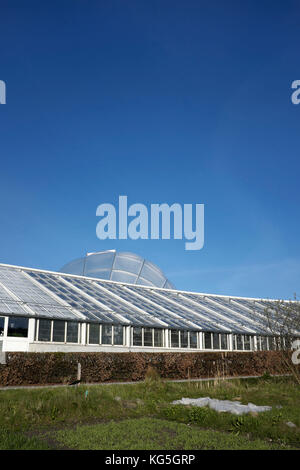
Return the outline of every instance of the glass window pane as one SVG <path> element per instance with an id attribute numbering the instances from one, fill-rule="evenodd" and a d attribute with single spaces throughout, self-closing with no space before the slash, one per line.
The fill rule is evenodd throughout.
<path id="1" fill-rule="evenodd" d="M 144 346 L 153 346 L 152 331 L 153 331 L 152 328 L 144 328 Z"/>
<path id="2" fill-rule="evenodd" d="M 89 344 L 99 344 L 100 342 L 100 325 L 98 324 L 89 324 Z"/>
<path id="3" fill-rule="evenodd" d="M 243 350 L 243 340 L 242 335 L 238 334 L 237 336 L 236 334 L 236 340 L 237 350 Z"/>
<path id="4" fill-rule="evenodd" d="M 133 345 L 136 346 L 142 346 L 142 328 L 140 327 L 134 327 L 133 330 Z"/>
<path id="5" fill-rule="evenodd" d="M 269 337 L 269 350 L 275 350 L 275 338 L 273 337 Z"/>
<path id="6" fill-rule="evenodd" d="M 38 340 L 41 341 L 50 341 L 51 339 L 51 320 L 41 319 L 40 318 L 39 323 Z"/>
<path id="7" fill-rule="evenodd" d="M 123 345 L 123 326 L 121 325 L 115 325 L 114 328 L 114 344 L 117 345 Z"/>
<path id="8" fill-rule="evenodd" d="M 67 322 L 67 342 L 76 343 L 78 343 L 78 323 L 76 322 Z"/>
<path id="9" fill-rule="evenodd" d="M 56 342 L 64 342 L 65 338 L 65 321 L 55 320 L 53 322 L 53 341 Z"/>
<path id="10" fill-rule="evenodd" d="M 261 349 L 264 350 L 268 350 L 268 341 L 267 337 L 263 336 L 265 337 L 261 337 Z"/>
<path id="11" fill-rule="evenodd" d="M 190 332 L 190 348 L 197 348 L 197 333 L 195 332 Z"/>
<path id="12" fill-rule="evenodd" d="M 0 317 L 0 337 L 4 335 L 4 319 L 5 321 L 4 317 Z"/>
<path id="13" fill-rule="evenodd" d="M 7 336 L 18 337 L 27 337 L 28 335 L 28 318 L 22 317 L 9 317 L 8 330 Z"/>
<path id="14" fill-rule="evenodd" d="M 154 329 L 154 346 L 157 347 L 163 347 L 163 330 L 159 329 Z"/>
<path id="15" fill-rule="evenodd" d="M 250 337 L 249 335 L 245 335 L 244 338 L 244 350 L 250 350 Z"/>
<path id="16" fill-rule="evenodd" d="M 102 344 L 112 344 L 112 326 L 110 325 L 102 325 Z"/>
<path id="17" fill-rule="evenodd" d="M 283 349 L 283 338 L 279 337 L 276 337 L 276 349 L 280 350 Z"/>
<path id="18" fill-rule="evenodd" d="M 171 330 L 171 347 L 179 347 L 179 330 Z"/>
<path id="19" fill-rule="evenodd" d="M 228 349 L 228 339 L 226 334 L 221 334 L 221 349 Z"/>
<path id="20" fill-rule="evenodd" d="M 211 341 L 211 333 L 206 332 L 205 331 L 204 336 L 205 349 L 210 349 L 212 348 Z"/>
<path id="21" fill-rule="evenodd" d="M 219 334 L 217 333 L 213 333 L 213 349 L 220 349 L 220 343 Z"/>
<path id="22" fill-rule="evenodd" d="M 188 346 L 188 332 L 186 331 L 181 331 L 180 333 L 181 347 L 183 348 L 187 348 Z"/>

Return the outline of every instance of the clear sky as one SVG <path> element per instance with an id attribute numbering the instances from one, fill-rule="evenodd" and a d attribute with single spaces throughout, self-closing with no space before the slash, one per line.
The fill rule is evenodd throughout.
<path id="1" fill-rule="evenodd" d="M 115 248 L 121 251 L 133 251 L 159 265 L 177 288 L 202 292 L 258 297 L 291 298 L 300 292 L 300 258 L 299 181 L 300 159 L 300 106 L 291 103 L 291 83 L 300 77 L 299 42 L 300 6 L 298 1 L 129 0 L 72 0 L 32 1 L 0 0 L 0 77 L 7 85 L 7 105 L 0 105 L 0 153 L 1 159 L 0 210 L 0 262 L 53 270 L 58 270 L 67 262 L 88 252 Z M 201 251 L 185 251 L 183 240 L 99 240 L 96 235 L 96 207 L 102 203 L 117 204 L 119 195 L 127 195 L 129 203 L 205 204 L 205 244 Z"/>

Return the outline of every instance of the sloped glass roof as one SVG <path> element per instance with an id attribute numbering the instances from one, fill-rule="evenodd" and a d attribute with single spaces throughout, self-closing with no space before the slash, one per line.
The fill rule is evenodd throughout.
<path id="1" fill-rule="evenodd" d="M 265 308 L 274 305 L 274 301 L 187 292 L 171 289 L 152 287 L 100 279 L 93 277 L 66 274 L 0 264 L 0 315 L 17 315 L 32 317 L 61 319 L 85 322 L 92 322 L 175 329 L 252 334 L 262 335 L 272 333 L 268 330 Z"/>

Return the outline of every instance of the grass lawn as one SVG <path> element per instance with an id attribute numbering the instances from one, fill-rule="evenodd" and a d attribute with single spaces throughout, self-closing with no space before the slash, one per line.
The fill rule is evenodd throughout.
<path id="1" fill-rule="evenodd" d="M 182 383 L 168 382 L 157 379 L 147 380 L 142 383 L 122 385 L 106 385 L 34 389 L 0 390 L 0 450 L 45 449 L 163 450 L 230 449 L 300 449 L 300 387 L 290 378 L 265 378 L 202 382 L 186 382 Z M 227 413 L 218 413 L 211 409 L 180 405 L 171 405 L 172 401 L 183 397 L 196 398 L 205 396 L 222 399 L 237 400 L 244 404 L 271 405 L 273 410 L 257 414 L 238 416 Z M 293 422 L 296 427 L 288 427 L 287 422 Z"/>

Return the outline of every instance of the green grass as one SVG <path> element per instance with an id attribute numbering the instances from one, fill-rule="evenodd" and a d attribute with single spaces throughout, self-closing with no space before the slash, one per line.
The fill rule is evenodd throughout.
<path id="1" fill-rule="evenodd" d="M 267 450 L 273 449 L 278 447 L 259 439 L 251 440 L 243 436 L 236 436 L 232 434 L 209 430 L 201 430 L 196 426 L 190 426 L 186 424 L 167 421 L 167 420 L 145 417 L 147 418 L 139 418 L 127 419 L 119 422 L 113 421 L 108 423 L 89 426 L 80 426 L 73 430 L 69 430 L 59 431 L 56 435 L 57 440 L 62 444 L 72 449 L 89 450 L 97 450 L 101 449 L 110 450 L 119 450 L 122 443 L 122 449 L 135 450 L 188 450 L 207 449 L 211 450 L 230 449 L 235 450 L 239 449 L 248 450 L 260 449 Z"/>
<path id="2" fill-rule="evenodd" d="M 132 385 L 106 385 L 34 389 L 10 390 L 0 391 L 0 449 L 45 449 L 49 448 L 108 449 L 177 449 L 249 449 L 300 448 L 300 387 L 290 378 L 281 378 L 264 378 L 222 381 L 176 383 L 159 380 L 150 380 Z M 187 407 L 182 405 L 171 405 L 172 401 L 186 397 L 195 398 L 204 396 L 221 399 L 238 400 L 245 404 L 251 402 L 257 405 L 271 405 L 273 410 L 255 416 L 247 415 L 240 417 L 227 413 L 218 413 L 208 408 Z M 286 423 L 292 421 L 297 428 L 289 428 Z"/>
<path id="3" fill-rule="evenodd" d="M 28 437 L 20 432 L 7 431 L 3 428 L 0 432 L 0 450 L 48 450 L 49 448 L 48 444 L 35 437 Z"/>

